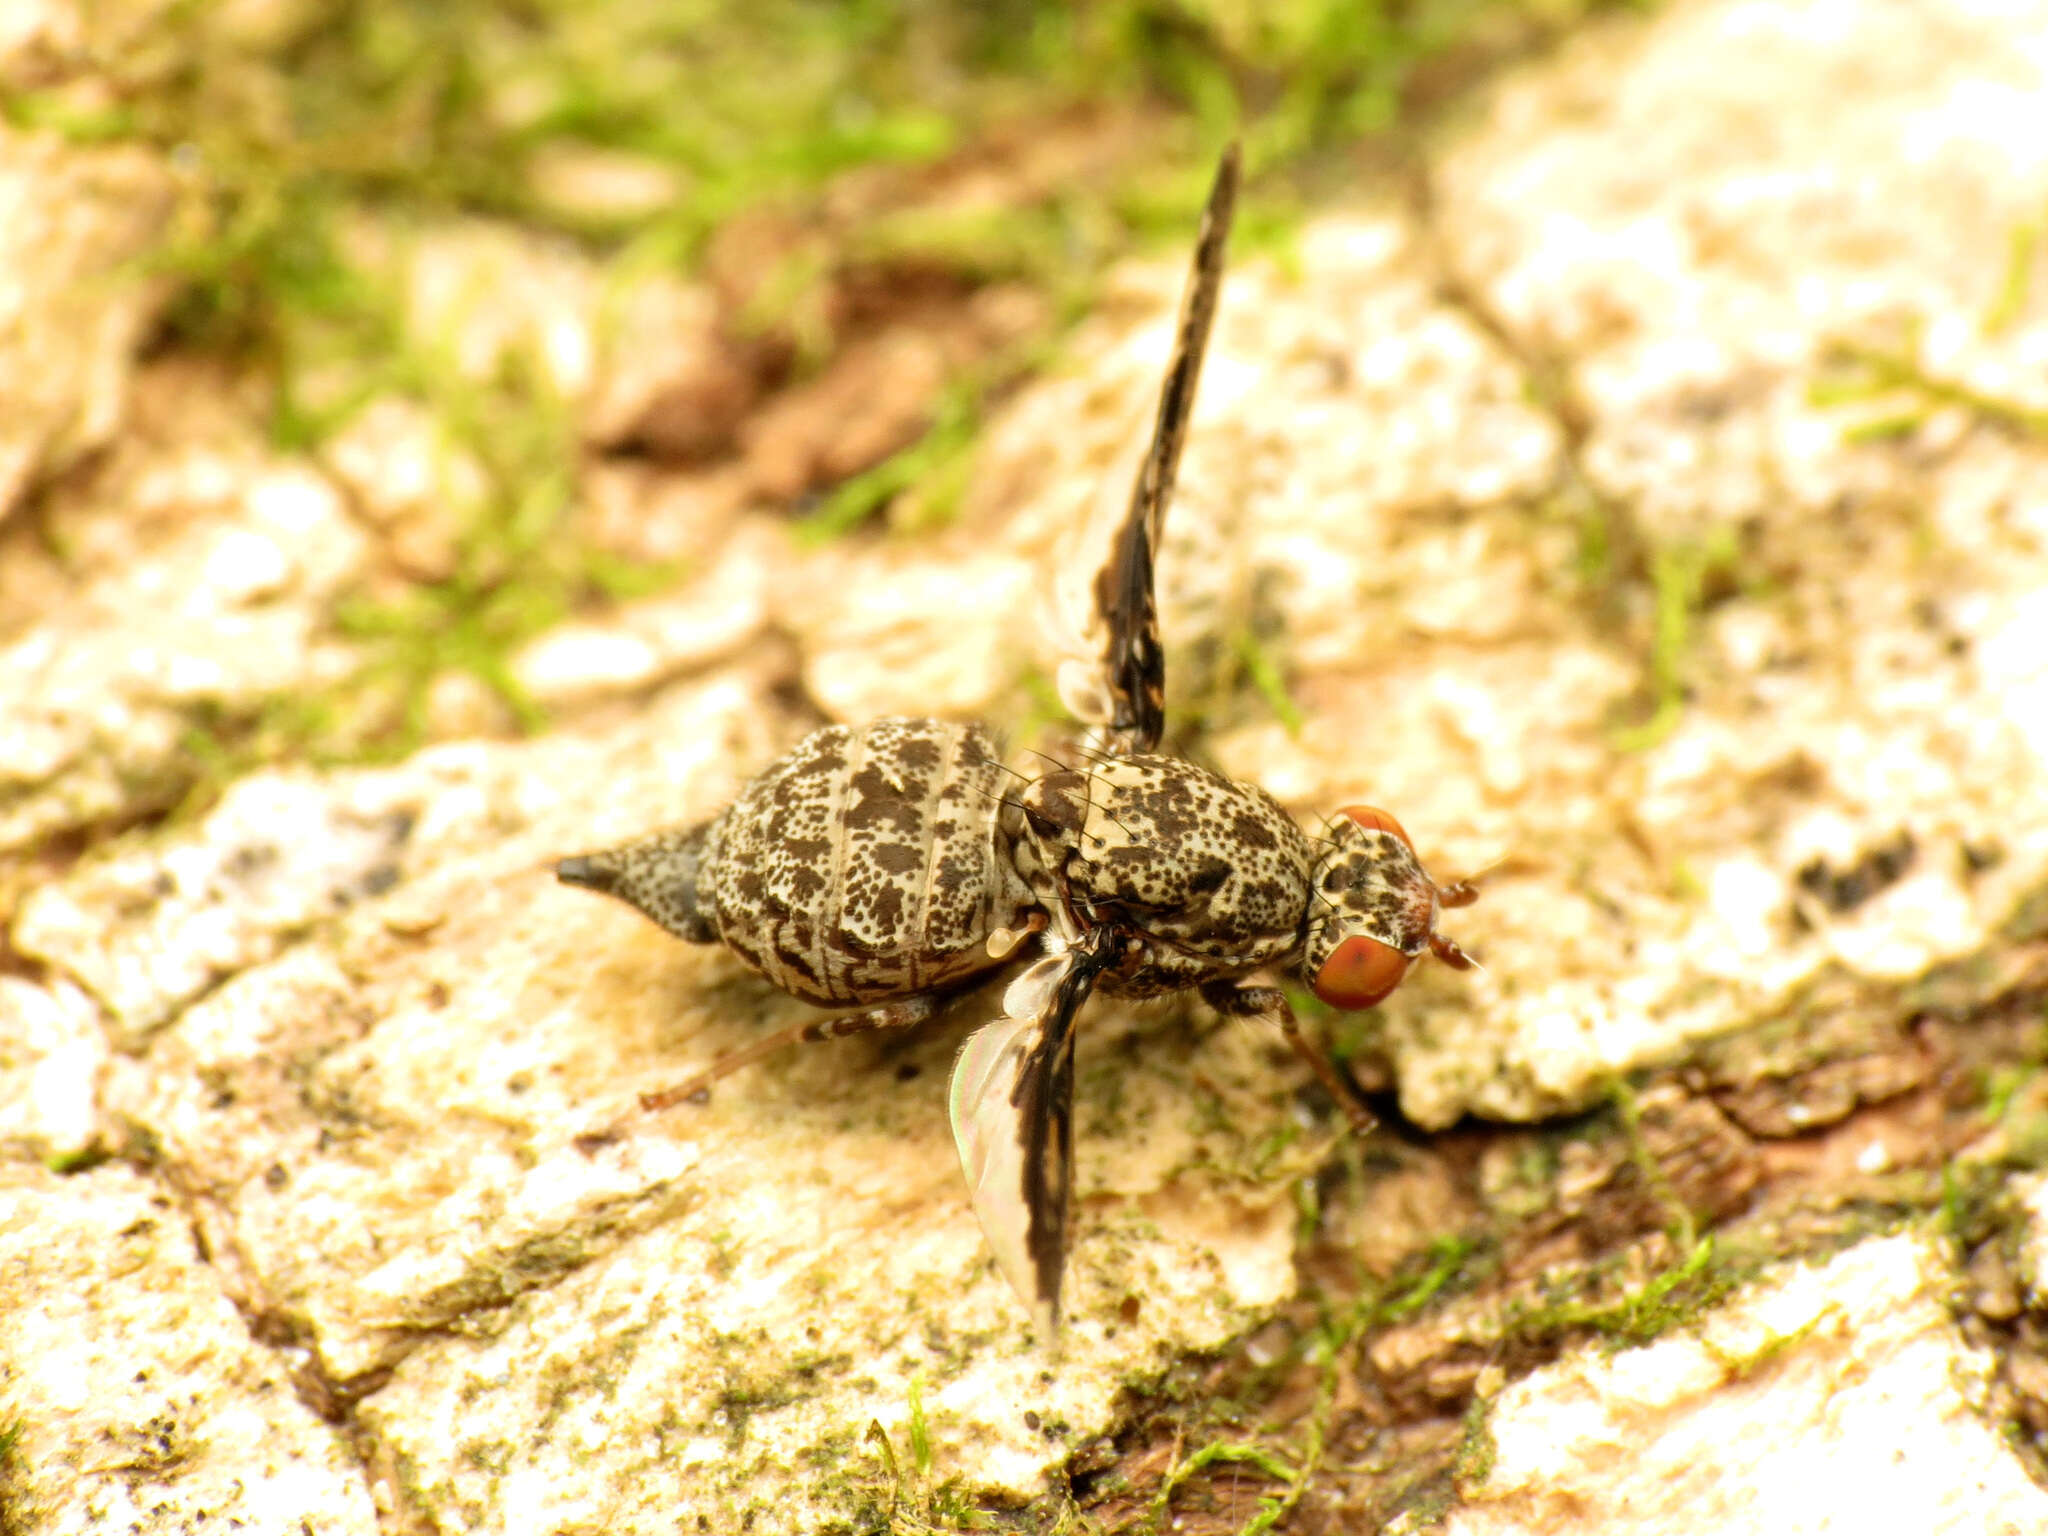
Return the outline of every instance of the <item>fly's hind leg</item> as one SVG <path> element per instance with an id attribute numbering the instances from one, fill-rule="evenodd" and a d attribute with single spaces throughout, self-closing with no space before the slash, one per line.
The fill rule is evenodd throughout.
<path id="1" fill-rule="evenodd" d="M 882 1005 L 859 1012 L 803 1021 L 722 1057 L 686 1081 L 639 1096 L 641 1110 L 656 1113 L 696 1097 L 720 1079 L 795 1044 L 814 1043 L 877 1030 L 909 1028 L 924 1023 L 936 1014 L 941 1003 L 935 995 L 926 994 Z"/>
<path id="2" fill-rule="evenodd" d="M 1304 1033 L 1284 993 L 1277 987 L 1245 985 L 1231 980 L 1205 982 L 1200 989 L 1202 997 L 1221 1014 L 1233 1017 L 1259 1017 L 1275 1022 L 1292 1049 L 1306 1063 L 1349 1118 L 1355 1131 L 1362 1137 L 1376 1128 L 1377 1120 L 1362 1100 L 1358 1088 L 1341 1072 L 1320 1045 Z"/>
<path id="3" fill-rule="evenodd" d="M 647 1114 L 664 1110 L 706 1094 L 714 1082 L 793 1045 L 836 1039 L 853 1034 L 916 1027 L 935 1016 L 944 1000 L 939 994 L 924 994 L 857 1012 L 801 1021 L 740 1049 L 724 1055 L 693 1076 L 668 1087 L 639 1095 L 639 1109 Z M 620 1138 L 624 1124 L 622 1120 L 577 1138 L 577 1145 L 587 1152 Z"/>

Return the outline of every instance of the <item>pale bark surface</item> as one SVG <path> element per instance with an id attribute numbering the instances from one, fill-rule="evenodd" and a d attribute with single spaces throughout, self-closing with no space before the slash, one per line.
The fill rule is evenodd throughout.
<path id="1" fill-rule="evenodd" d="M 174 356 L 135 360 L 154 290 L 92 283 L 143 238 L 168 168 L 0 130 L 0 517 L 36 485 L 38 526 L 0 551 L 0 1410 L 0 1531 L 741 1531 L 944 1527 L 974 1504 L 1142 1529 L 1164 1470 L 1197 1446 L 1147 1429 L 1195 1355 L 1262 1364 L 1296 1294 L 1351 1296 L 1474 1232 L 1494 1267 L 1345 1338 L 1315 1418 L 1314 1463 L 1281 1528 L 1618 1533 L 1854 1529 L 2041 1530 L 2048 1500 L 2014 1446 L 2048 1422 L 2048 1222 L 2039 1179 L 2012 1182 L 2009 1226 L 1986 1241 L 1941 1191 L 2041 1157 L 2038 1041 L 2048 841 L 2048 271 L 2005 305 L 2006 252 L 2048 201 L 2048 10 L 1703 0 L 1595 28 L 1493 88 L 1431 147 L 1424 198 L 1369 188 L 1312 218 L 1291 264 L 1247 256 L 1230 274 L 1161 567 L 1175 702 L 1201 708 L 1205 756 L 1309 817 L 1361 799 L 1394 809 L 1441 876 L 1508 861 L 1451 929 L 1486 971 L 1424 970 L 1369 1023 L 1354 1066 L 1411 1124 L 1360 1149 L 1276 1041 L 1188 1006 L 1090 1012 L 1080 1048 L 1076 1241 L 1063 1357 L 1034 1341 L 968 1213 L 946 1124 L 945 1079 L 975 1002 L 914 1039 L 809 1047 L 589 1151 L 577 1140 L 706 1060 L 806 1014 L 738 966 L 551 879 L 550 859 L 707 814 L 813 723 L 903 712 L 987 717 L 1029 739 L 1027 669 L 1051 671 L 1061 586 L 1086 575 L 1121 499 L 1169 339 L 1178 259 L 1121 271 L 1059 365 L 1003 405 L 954 526 L 805 548 L 761 497 L 825 450 L 764 432 L 731 464 L 695 472 L 593 460 L 582 515 L 686 566 L 673 588 L 541 634 L 513 667 L 556 724 L 520 741 L 480 689 L 450 681 L 432 698 L 431 745 L 394 766 L 246 774 L 203 816 L 136 833 L 193 782 L 192 732 L 341 677 L 355 657 L 326 621 L 340 593 L 449 558 L 433 424 L 385 401 L 315 459 L 268 447 L 241 382 Z M 415 294 L 479 372 L 516 339 L 543 355 L 590 442 L 611 441 L 667 391 L 723 389 L 691 291 L 610 295 L 573 252 L 470 225 L 420 237 Z M 1745 1264 L 1668 1338 L 1616 1353 L 1592 1334 L 1647 1338 L 1660 1275 L 1698 1276 L 1707 1231 Z M 1171 1491 L 1191 1529 L 1237 1529 L 1256 1507 L 1211 1476 Z M 1238 676 L 1248 634 L 1286 675 L 1303 723 L 1291 733 Z M 0 81 L 77 22 L 54 5 L 0 48 Z M 1888 360 L 1896 377 L 1847 401 L 1818 389 Z M 1402 1480 L 1409 1455 L 1440 1470 L 1429 1501 Z"/>

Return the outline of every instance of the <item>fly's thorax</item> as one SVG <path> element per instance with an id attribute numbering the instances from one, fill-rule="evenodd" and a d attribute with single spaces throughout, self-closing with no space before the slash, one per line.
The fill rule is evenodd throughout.
<path id="1" fill-rule="evenodd" d="M 1307 895 L 1313 848 L 1289 815 L 1262 790 L 1173 757 L 1138 755 L 1045 774 L 1020 794 L 1024 844 L 1016 854 L 1041 903 L 1055 909 L 1063 901 L 1084 921 L 1115 923 L 1155 943 L 1161 953 L 1183 956 L 1190 963 L 1168 967 L 1181 987 L 1210 975 L 1241 973 L 1283 958 L 1297 946 Z"/>
<path id="2" fill-rule="evenodd" d="M 1335 817 L 1311 875 L 1312 895 L 1303 934 L 1302 971 L 1322 999 L 1342 1007 L 1371 1007 L 1400 983 L 1409 961 L 1431 946 L 1439 913 L 1438 889 L 1415 854 L 1405 831 L 1386 813 L 1357 807 Z"/>

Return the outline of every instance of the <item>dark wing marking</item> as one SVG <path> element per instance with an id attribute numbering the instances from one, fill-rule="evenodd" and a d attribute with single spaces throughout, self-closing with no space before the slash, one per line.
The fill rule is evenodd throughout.
<path id="1" fill-rule="evenodd" d="M 1094 594 L 1098 626 L 1108 634 L 1102 660 L 1110 707 L 1104 742 L 1114 753 L 1140 753 L 1155 750 L 1163 733 L 1165 680 L 1154 593 L 1154 565 L 1164 518 L 1170 501 L 1218 299 L 1239 177 L 1240 152 L 1235 142 L 1224 151 L 1200 227 L 1191 275 L 1184 295 L 1174 353 L 1165 376 L 1153 436 L 1132 491 L 1131 502 L 1108 561 L 1096 578 Z"/>
<path id="2" fill-rule="evenodd" d="M 1036 1318 L 1047 1341 L 1057 1335 L 1071 1191 L 1075 1020 L 1080 1008 L 1116 949 L 1111 930 L 1099 928 L 1062 952 L 1036 962 L 1012 982 L 1005 995 L 1004 1015 L 970 1037 L 955 1067 L 950 1090 L 950 1116 L 972 1206 L 1001 1271 Z"/>

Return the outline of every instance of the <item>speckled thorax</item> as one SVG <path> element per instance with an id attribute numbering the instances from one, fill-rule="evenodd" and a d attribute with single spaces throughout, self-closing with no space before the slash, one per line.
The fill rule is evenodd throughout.
<path id="1" fill-rule="evenodd" d="M 1103 990 L 1130 995 L 1153 995 L 1281 964 L 1300 948 L 1314 848 L 1290 816 L 1264 791 L 1176 758 L 1136 755 L 1048 773 L 1022 790 L 1015 856 L 1020 872 L 1047 910 L 1065 909 L 1079 926 L 1113 924 L 1137 942 L 1132 957 L 1101 980 Z"/>

